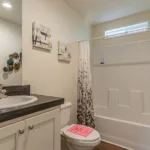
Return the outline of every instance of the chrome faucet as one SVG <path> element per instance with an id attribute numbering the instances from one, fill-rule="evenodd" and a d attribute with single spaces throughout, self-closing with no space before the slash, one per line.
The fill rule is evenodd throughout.
<path id="1" fill-rule="evenodd" d="M 7 91 L 4 89 L 3 90 L 3 86 L 4 85 L 0 84 L 0 99 L 7 97 L 7 95 L 5 95 Z"/>

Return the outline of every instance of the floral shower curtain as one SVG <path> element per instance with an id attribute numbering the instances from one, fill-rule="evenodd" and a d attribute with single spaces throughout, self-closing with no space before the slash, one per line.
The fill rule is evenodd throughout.
<path id="1" fill-rule="evenodd" d="M 78 79 L 78 93 L 77 110 L 77 116 L 78 124 L 85 125 L 90 127 L 95 128 L 94 117 L 93 99 L 92 98 L 92 83 L 91 79 L 90 62 L 90 48 L 89 43 L 88 41 L 84 41 L 79 43 L 79 51 L 80 49 L 79 56 L 79 62 Z"/>

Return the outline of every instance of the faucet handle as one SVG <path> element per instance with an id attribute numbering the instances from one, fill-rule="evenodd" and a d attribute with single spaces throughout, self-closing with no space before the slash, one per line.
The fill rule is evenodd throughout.
<path id="1" fill-rule="evenodd" d="M 4 95 L 5 95 L 7 91 L 5 89 L 0 92 Z"/>

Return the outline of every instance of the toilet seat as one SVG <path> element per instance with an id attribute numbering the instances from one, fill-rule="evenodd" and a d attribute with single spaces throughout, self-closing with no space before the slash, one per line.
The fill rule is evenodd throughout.
<path id="1" fill-rule="evenodd" d="M 101 140 L 100 135 L 97 131 L 93 129 L 93 131 L 86 137 L 73 133 L 72 133 L 67 130 L 71 128 L 75 125 L 77 124 L 73 124 L 69 126 L 67 126 L 61 129 L 62 134 L 68 139 L 66 140 L 70 140 L 69 141 L 74 143 L 83 145 L 85 142 L 86 146 L 89 142 L 90 146 L 92 144 L 94 144 L 100 141 Z"/>
<path id="2" fill-rule="evenodd" d="M 79 141 L 67 138 L 67 142 L 72 144 L 75 145 L 80 146 L 84 147 L 82 146 L 89 147 L 94 147 L 100 144 L 101 140 L 101 138 L 97 139 L 99 140 L 88 142 L 83 141 L 85 142 L 81 141 Z"/>

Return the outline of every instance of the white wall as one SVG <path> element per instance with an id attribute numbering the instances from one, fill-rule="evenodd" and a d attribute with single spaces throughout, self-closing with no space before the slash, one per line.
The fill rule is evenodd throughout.
<path id="1" fill-rule="evenodd" d="M 137 150 L 150 150 L 150 145 L 148 141 L 150 136 L 145 134 L 150 132 L 150 126 L 149 128 L 150 120 L 150 64 L 130 64 L 125 65 L 118 65 L 98 66 L 93 66 L 94 100 L 95 111 L 96 115 L 98 130 L 100 130 L 103 139 L 118 144 Z M 93 37 L 103 36 L 105 30 L 116 28 L 124 26 L 149 20 L 150 11 L 143 13 L 101 24 L 93 26 Z M 99 40 L 93 42 L 93 49 L 103 44 L 109 45 L 114 44 L 118 44 L 131 42 L 137 40 L 145 40 L 150 39 L 150 32 L 146 33 L 141 33 L 134 35 L 112 39 L 111 39 L 104 43 L 105 40 L 100 44 Z M 95 57 L 99 55 L 98 49 L 94 52 L 92 60 L 94 61 Z M 123 57 L 126 57 L 125 53 L 120 47 L 120 52 L 124 53 Z M 117 58 L 117 54 L 112 50 L 112 54 Z M 147 47 L 147 43 L 142 45 L 143 49 Z M 140 53 L 142 54 L 143 51 L 141 49 Z M 135 51 L 138 49 L 134 49 Z M 126 46 L 122 47 L 125 48 Z"/>
<path id="2" fill-rule="evenodd" d="M 88 23 L 84 22 L 84 19 L 81 17 L 73 10 L 62 0 L 23 0 L 23 60 L 23 84 L 31 84 L 31 93 L 47 95 L 51 96 L 64 97 L 65 101 L 69 101 L 73 103 L 72 115 L 72 119 L 75 123 L 76 117 L 76 112 L 77 90 L 77 78 L 78 56 L 78 46 L 75 41 L 83 39 L 88 39 L 90 34 L 90 27 Z M 38 50 L 32 49 L 32 22 L 35 21 L 44 25 L 51 28 L 53 48 L 51 52 L 47 52 L 42 50 Z M 72 56 L 71 62 L 70 64 L 58 62 L 58 47 L 57 42 L 59 40 L 63 42 L 72 44 L 71 52 Z"/>
<path id="3" fill-rule="evenodd" d="M 150 12 L 150 11 L 146 11 L 139 13 L 129 16 L 118 19 L 111 21 L 106 22 L 99 24 L 93 25 L 92 30 L 92 36 L 95 37 L 100 36 L 104 36 L 104 31 L 113 29 L 122 27 L 130 25 L 139 23 L 147 21 L 150 21 L 150 16 L 149 18 Z"/>
<path id="4" fill-rule="evenodd" d="M 7 66 L 7 60 L 9 59 L 9 55 L 14 53 L 15 52 L 21 53 L 22 43 L 22 39 L 21 26 L 10 22 L 2 19 L 0 19 L 0 53 L 0 83 L 6 85 L 21 85 L 22 83 L 22 70 L 20 69 L 19 71 L 10 73 L 11 74 L 7 73 L 9 74 L 3 72 L 3 67 Z"/>

